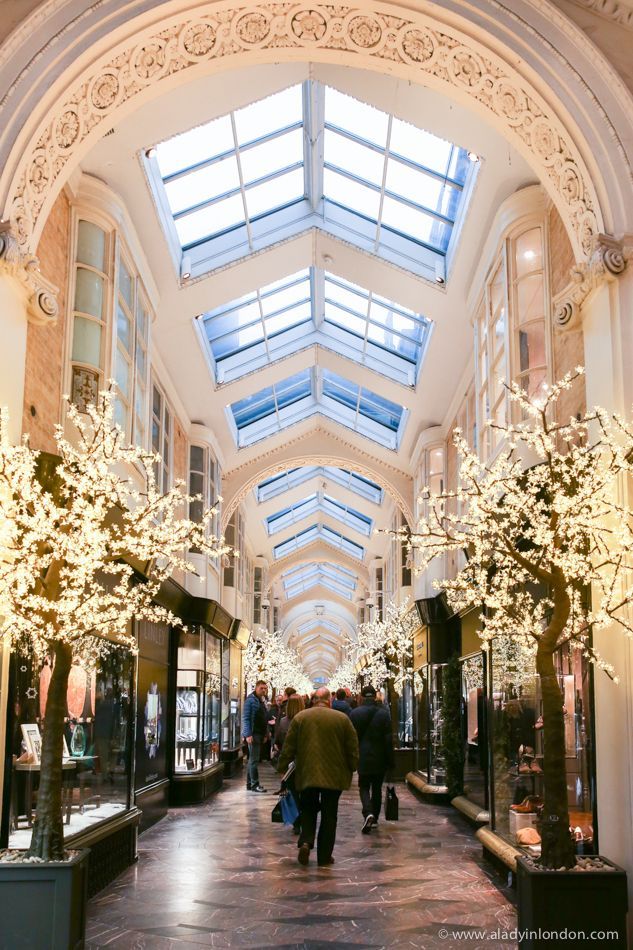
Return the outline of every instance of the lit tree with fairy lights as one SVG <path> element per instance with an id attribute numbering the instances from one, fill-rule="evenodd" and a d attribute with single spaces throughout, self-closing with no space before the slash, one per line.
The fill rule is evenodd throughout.
<path id="1" fill-rule="evenodd" d="M 555 654 L 565 644 L 578 651 L 616 682 L 615 669 L 603 659 L 592 644 L 592 631 L 616 625 L 630 637 L 633 633 L 629 612 L 632 596 L 633 512 L 623 499 L 628 477 L 633 473 L 633 427 L 622 418 L 596 407 L 568 423 L 554 421 L 557 400 L 584 373 L 580 366 L 538 397 L 530 397 L 515 384 L 507 388 L 521 422 L 496 427 L 504 438 L 501 452 L 488 464 L 483 464 L 469 448 L 458 429 L 453 433 L 460 460 L 460 481 L 457 490 L 436 495 L 423 491 L 428 513 L 407 540 L 419 553 L 419 571 L 448 551 L 466 551 L 468 561 L 455 578 L 435 584 L 445 589 L 455 611 L 482 605 L 480 637 L 486 650 L 494 640 L 495 653 L 534 655 L 543 703 L 544 781 L 541 864 L 546 867 L 572 867 L 576 861 L 570 833 L 566 780 L 563 695 L 556 673 Z M 535 463 L 526 468 L 526 457 Z"/>
<path id="2" fill-rule="evenodd" d="M 279 631 L 264 631 L 259 637 L 250 640 L 244 655 L 243 671 L 248 690 L 252 689 L 259 679 L 266 681 L 272 689 L 281 690 L 291 686 L 301 693 L 310 693 L 313 688 L 312 682 L 307 675 L 297 652 L 286 645 Z"/>
<path id="3" fill-rule="evenodd" d="M 45 713 L 37 812 L 27 857 L 62 861 L 64 850 L 61 800 L 64 722 L 68 681 L 73 661 L 89 667 L 116 645 L 136 649 L 131 620 L 178 623 L 177 618 L 155 602 L 161 586 L 174 572 L 196 573 L 185 555 L 188 547 L 215 557 L 231 550 L 209 531 L 216 509 L 208 509 L 196 523 L 182 516 L 190 499 L 179 482 L 165 494 L 158 489 L 154 473 L 159 457 L 127 443 L 122 431 L 114 422 L 114 392 L 112 388 L 99 394 L 97 406 L 89 406 L 85 415 L 69 404 L 66 417 L 75 432 L 72 443 L 65 438 L 60 425 L 56 430 L 57 456 L 32 451 L 27 438 L 18 446 L 8 444 L 6 414 L 0 421 L 0 630 L 13 648 L 41 660 L 48 655 L 54 660 Z"/>

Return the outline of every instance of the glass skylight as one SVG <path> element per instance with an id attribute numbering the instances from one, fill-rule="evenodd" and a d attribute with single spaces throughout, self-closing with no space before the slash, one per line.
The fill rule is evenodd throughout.
<path id="1" fill-rule="evenodd" d="M 148 160 L 159 194 L 158 205 L 167 205 L 172 219 L 169 226 L 184 251 L 191 253 L 195 272 L 201 273 L 315 226 L 434 280 L 436 260 L 446 255 L 469 176 L 475 173 L 464 149 L 314 80 L 279 92 L 158 145 L 155 159 Z"/>
<path id="2" fill-rule="evenodd" d="M 305 370 L 230 405 L 227 410 L 234 429 L 238 448 L 252 444 L 314 414 L 319 413 L 393 450 L 397 449 L 408 410 L 377 394 L 329 371 L 315 368 Z"/>
<path id="3" fill-rule="evenodd" d="M 324 629 L 336 634 L 337 636 L 340 635 L 340 627 L 331 621 L 323 618 L 313 618 L 313 619 L 306 621 L 297 628 L 299 634 L 303 636 L 311 631 L 315 629 Z"/>
<path id="4" fill-rule="evenodd" d="M 351 601 L 356 585 L 356 575 L 352 572 L 332 564 L 316 563 L 304 565 L 282 574 L 282 580 L 287 600 L 318 585 L 322 586 Z"/>
<path id="5" fill-rule="evenodd" d="M 272 535 L 293 525 L 317 511 L 325 513 L 349 527 L 368 537 L 371 535 L 373 520 L 367 516 L 323 493 L 319 492 L 311 495 L 282 510 L 275 513 L 266 518 L 267 534 Z"/>
<path id="6" fill-rule="evenodd" d="M 302 86 L 297 85 L 162 143 L 157 148 L 157 161 L 177 233 L 183 248 L 238 228 L 243 229 L 242 240 L 252 243 L 252 226 L 262 216 L 301 200 L 305 196 L 304 170 Z"/>
<path id="7" fill-rule="evenodd" d="M 319 539 L 361 561 L 365 558 L 365 551 L 363 547 L 324 525 L 316 524 L 285 540 L 273 548 L 274 559 L 278 559 L 299 550 L 312 542 Z"/>
<path id="8" fill-rule="evenodd" d="M 428 319 L 378 295 L 320 269 L 312 268 L 301 271 L 203 315 L 200 319 L 218 382 L 226 382 L 243 376 L 314 343 L 324 346 L 357 363 L 361 363 L 397 382 L 410 386 L 415 385 L 432 327 Z"/>
<path id="9" fill-rule="evenodd" d="M 323 478 L 329 479 L 341 486 L 349 489 L 365 499 L 381 505 L 383 498 L 383 491 L 380 486 L 360 474 L 341 468 L 329 466 L 306 466 L 291 469 L 274 475 L 258 484 L 255 489 L 255 495 L 258 502 L 262 503 L 279 495 L 317 476 Z"/>

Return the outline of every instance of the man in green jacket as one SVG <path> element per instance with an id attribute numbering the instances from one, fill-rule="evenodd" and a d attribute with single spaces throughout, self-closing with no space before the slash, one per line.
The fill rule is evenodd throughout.
<path id="1" fill-rule="evenodd" d="M 317 840 L 317 864 L 323 867 L 335 863 L 332 854 L 335 841 L 339 800 L 341 791 L 350 787 L 353 773 L 358 766 L 359 750 L 357 734 L 347 715 L 331 708 L 331 695 L 329 689 L 321 688 L 315 693 L 316 704 L 311 708 L 298 713 L 293 719 L 284 743 L 278 769 L 284 773 L 291 761 L 295 762 L 295 786 L 300 795 L 301 833 L 298 842 L 299 849 L 298 860 L 303 865 L 308 865 L 310 851 L 314 847 L 318 811 L 321 817 Z"/>

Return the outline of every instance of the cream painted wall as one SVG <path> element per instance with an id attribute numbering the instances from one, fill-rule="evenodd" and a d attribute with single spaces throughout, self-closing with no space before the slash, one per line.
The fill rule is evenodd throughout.
<path id="1" fill-rule="evenodd" d="M 614 627 L 595 633 L 595 646 L 608 662 L 613 664 L 620 679 L 620 685 L 613 684 L 603 672 L 595 672 L 595 703 L 598 821 L 600 852 L 625 868 L 628 872 L 629 904 L 633 903 L 633 642 Z M 628 326 L 633 305 L 633 272 L 630 267 L 620 279 L 602 286 L 583 309 L 583 325 L 585 337 L 585 356 L 588 407 L 598 404 L 609 409 L 630 413 L 633 354 Z"/>
<path id="2" fill-rule="evenodd" d="M 0 347 L 0 407 L 8 409 L 10 418 L 9 425 L 10 438 L 14 443 L 20 440 L 21 432 L 24 392 L 24 380 L 26 356 L 27 325 L 25 297 L 15 278 L 0 274 L 0 321 L 2 328 L 2 343 Z"/>

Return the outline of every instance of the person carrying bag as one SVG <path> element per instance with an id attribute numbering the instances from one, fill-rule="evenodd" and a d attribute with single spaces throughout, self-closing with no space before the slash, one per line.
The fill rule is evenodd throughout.
<path id="1" fill-rule="evenodd" d="M 389 712 L 383 705 L 376 702 L 376 689 L 369 684 L 362 689 L 362 705 L 351 711 L 350 719 L 358 735 L 360 754 L 358 770 L 360 795 L 364 822 L 361 833 L 369 834 L 373 826 L 377 824 L 382 804 L 382 785 L 387 771 L 393 768 L 394 761 L 391 718 Z"/>

